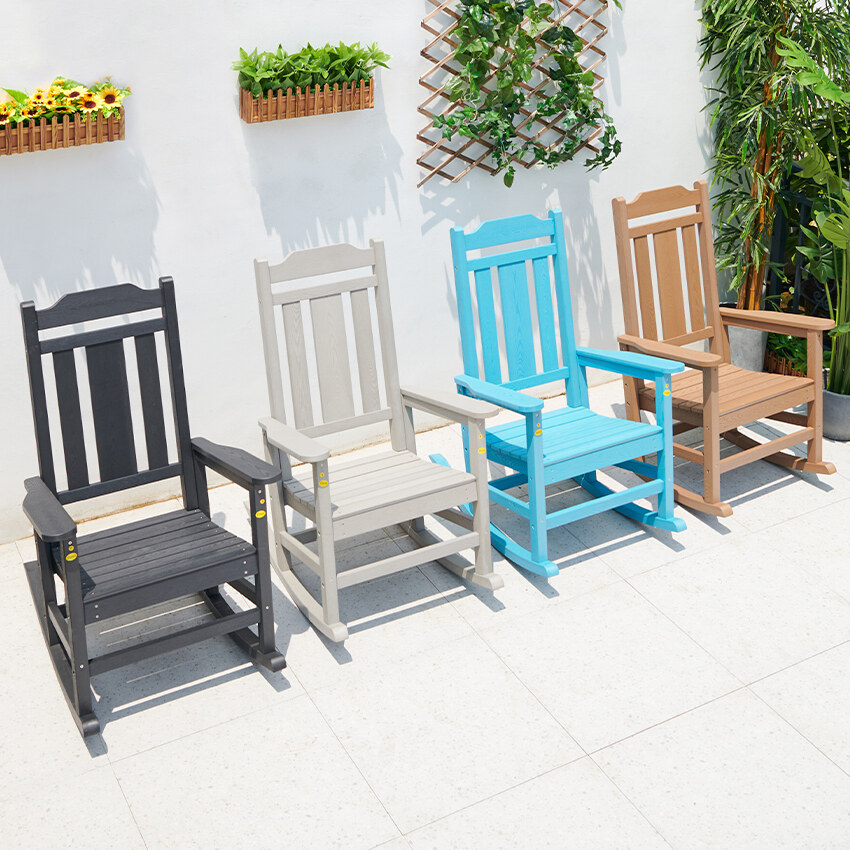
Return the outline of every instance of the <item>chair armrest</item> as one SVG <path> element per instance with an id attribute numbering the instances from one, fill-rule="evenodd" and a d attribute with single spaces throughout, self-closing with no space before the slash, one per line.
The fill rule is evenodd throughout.
<path id="1" fill-rule="evenodd" d="M 493 405 L 468 396 L 442 391 L 423 391 L 416 388 L 402 387 L 401 392 L 403 405 L 413 407 L 441 417 L 462 423 L 472 420 L 480 420 L 499 414 L 499 409 Z"/>
<path id="2" fill-rule="evenodd" d="M 544 401 L 520 392 L 465 375 L 460 375 L 455 377 L 456 384 L 467 391 L 472 397 L 480 399 L 521 414 L 530 414 L 542 410 Z"/>
<path id="3" fill-rule="evenodd" d="M 77 526 L 58 499 L 40 477 L 34 477 L 26 480 L 25 485 L 27 492 L 23 502 L 23 511 L 31 523 L 36 534 L 44 541 L 48 543 L 57 543 L 72 537 L 76 534 Z"/>
<path id="4" fill-rule="evenodd" d="M 281 480 L 281 472 L 273 465 L 256 457 L 248 452 L 239 448 L 219 445 L 203 438 L 194 438 L 191 443 L 195 458 L 211 469 L 246 489 L 264 486 Z"/>
<path id="5" fill-rule="evenodd" d="M 678 372 L 684 371 L 684 365 L 676 360 L 664 359 L 654 356 L 627 351 L 621 351 L 594 349 L 579 347 L 575 350 L 580 364 L 633 377 L 651 380 Z"/>
<path id="6" fill-rule="evenodd" d="M 833 320 L 826 318 L 820 318 L 780 312 L 773 310 L 748 310 L 721 307 L 719 311 L 724 324 L 796 336 L 803 336 L 812 331 L 829 331 L 835 326 Z"/>
<path id="7" fill-rule="evenodd" d="M 634 349 L 642 354 L 677 360 L 682 363 L 693 368 L 706 369 L 718 367 L 723 361 L 719 355 L 708 352 L 697 351 L 683 347 L 624 334 L 617 337 L 618 341 L 628 349 Z"/>
<path id="8" fill-rule="evenodd" d="M 300 432 L 294 428 L 271 417 L 260 419 L 259 424 L 263 431 L 268 442 L 302 462 L 311 463 L 317 463 L 328 459 L 331 451 L 318 441 Z"/>

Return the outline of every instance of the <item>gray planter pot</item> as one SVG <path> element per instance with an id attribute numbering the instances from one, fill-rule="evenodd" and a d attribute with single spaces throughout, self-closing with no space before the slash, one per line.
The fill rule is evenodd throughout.
<path id="1" fill-rule="evenodd" d="M 850 440 L 850 395 L 839 394 L 824 390 L 823 395 L 823 432 L 825 437 L 835 440 L 844 441 Z"/>
<path id="2" fill-rule="evenodd" d="M 732 365 L 752 371 L 763 372 L 768 333 L 764 331 L 759 331 L 751 329 L 729 326 L 728 330 L 730 347 L 730 357 Z M 736 307 L 734 302 L 720 304 L 725 307 Z"/>

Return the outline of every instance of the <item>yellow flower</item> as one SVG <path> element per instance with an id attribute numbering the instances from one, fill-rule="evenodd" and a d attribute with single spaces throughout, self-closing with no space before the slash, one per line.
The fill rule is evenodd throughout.
<path id="1" fill-rule="evenodd" d="M 11 118 L 14 110 L 14 102 L 12 101 L 0 104 L 0 124 L 3 124 Z"/>
<path id="2" fill-rule="evenodd" d="M 100 90 L 98 93 L 105 107 L 112 107 L 120 104 L 122 97 L 121 93 L 115 87 L 110 84 Z"/>
<path id="3" fill-rule="evenodd" d="M 81 95 L 79 107 L 84 113 L 92 113 L 101 108 L 102 104 L 99 96 L 90 91 L 86 91 Z"/>
<path id="4" fill-rule="evenodd" d="M 78 86 L 74 86 L 66 92 L 66 96 L 71 100 L 76 100 L 83 96 L 84 91 L 82 87 Z"/>
<path id="5" fill-rule="evenodd" d="M 43 101 L 46 97 L 44 89 L 37 89 L 35 93 L 30 97 L 31 101 L 38 103 Z"/>
<path id="6" fill-rule="evenodd" d="M 35 106 L 27 105 L 21 109 L 21 116 L 25 118 L 30 118 L 35 117 L 39 114 L 40 110 Z"/>

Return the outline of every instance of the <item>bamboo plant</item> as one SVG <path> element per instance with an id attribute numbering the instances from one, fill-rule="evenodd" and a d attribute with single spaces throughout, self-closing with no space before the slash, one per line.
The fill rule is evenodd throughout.
<path id="1" fill-rule="evenodd" d="M 814 218 L 811 225 L 831 250 L 820 257 L 821 265 L 827 265 L 825 276 L 835 281 L 834 294 L 830 292 L 828 281 L 824 280 L 829 313 L 836 326 L 830 333 L 832 337 L 832 352 L 827 390 L 850 396 L 850 190 L 843 160 L 848 152 L 840 149 L 841 135 L 838 131 L 839 125 L 847 126 L 850 115 L 850 87 L 833 78 L 797 43 L 783 36 L 778 51 L 788 66 L 795 72 L 798 83 L 825 103 L 825 115 L 832 132 L 827 141 L 827 152 L 823 151 L 822 143 L 809 128 L 804 133 L 803 141 L 802 176 L 823 188 L 823 201 L 813 210 Z"/>
<path id="2" fill-rule="evenodd" d="M 712 183 L 720 187 L 714 204 L 720 219 L 716 244 L 719 268 L 731 270 L 731 287 L 738 292 L 738 307 L 760 309 L 768 263 L 770 233 L 777 196 L 805 142 L 813 121 L 817 124 L 825 112 L 822 94 L 800 83 L 796 69 L 790 67 L 781 47 L 782 38 L 789 38 L 829 74 L 846 74 L 850 61 L 850 14 L 847 0 L 703 0 L 702 64 L 715 70 L 717 81 L 710 106 L 716 158 L 712 167 Z"/>

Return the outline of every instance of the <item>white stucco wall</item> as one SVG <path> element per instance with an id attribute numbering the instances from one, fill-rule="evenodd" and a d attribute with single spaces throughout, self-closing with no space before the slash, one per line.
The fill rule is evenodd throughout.
<path id="1" fill-rule="evenodd" d="M 418 190 L 419 76 L 427 65 L 419 54 L 426 38 L 418 23 L 429 5 L 420 0 L 209 0 L 205 4 L 157 0 L 131 5 L 92 0 L 35 0 L 3 7 L 3 85 L 30 91 L 61 74 L 87 82 L 108 75 L 135 90 L 126 105 L 126 142 L 0 158 L 0 542 L 29 533 L 19 506 L 25 477 L 37 472 L 18 305 L 32 298 L 40 308 L 75 289 L 127 281 L 151 287 L 163 273 L 175 278 L 193 433 L 259 451 L 257 418 L 268 411 L 251 262 L 262 255 L 277 263 L 290 250 L 344 240 L 363 245 L 373 235 L 386 240 L 402 381 L 447 388 L 461 364 L 447 230 L 454 225 L 471 226 L 483 219 L 562 206 L 565 214 L 577 332 L 580 343 L 612 348 L 622 325 L 609 199 L 676 182 L 689 183 L 704 173 L 708 154 L 703 80 L 698 66 L 699 2 L 626 0 L 624 12 L 613 11 L 603 94 L 623 141 L 623 154 L 606 173 L 588 173 L 578 164 L 519 173 L 513 189 L 477 170 L 456 186 L 433 180 Z M 377 41 L 392 57 L 390 71 L 381 71 L 375 111 L 247 126 L 237 117 L 235 73 L 229 68 L 240 47 L 295 48 L 307 41 Z M 116 509 L 115 497 L 95 510 Z"/>

